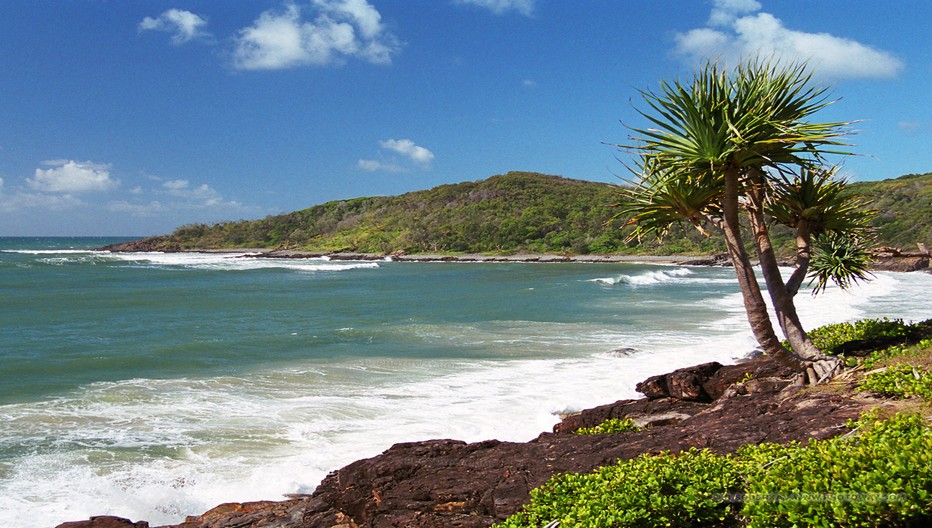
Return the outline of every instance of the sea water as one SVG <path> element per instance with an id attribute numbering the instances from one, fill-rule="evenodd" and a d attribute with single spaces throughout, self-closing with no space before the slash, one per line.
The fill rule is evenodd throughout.
<path id="1" fill-rule="evenodd" d="M 0 238 L 0 527 L 47 527 L 101 513 L 170 524 L 224 502 L 283 498 L 283 494 L 311 492 L 328 472 L 401 442 L 435 438 L 528 440 L 551 428 L 561 414 L 637 395 L 634 384 L 651 375 L 706 361 L 734 362 L 755 350 L 731 269 L 627 264 L 345 262 L 322 259 L 269 259 L 240 254 L 194 253 L 108 253 L 92 249 L 115 240 Z M 848 293 L 832 288 L 814 299 L 805 291 L 797 298 L 801 317 L 808 327 L 865 317 L 890 317 L 916 321 L 931 317 L 932 275 L 878 273 L 873 281 Z"/>

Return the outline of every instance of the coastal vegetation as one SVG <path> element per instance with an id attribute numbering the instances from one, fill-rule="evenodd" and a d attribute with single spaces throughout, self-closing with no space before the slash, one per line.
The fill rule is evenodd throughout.
<path id="1" fill-rule="evenodd" d="M 917 526 L 930 520 L 932 471 L 932 424 L 916 413 L 901 413 L 885 419 L 869 414 L 850 426 L 853 434 L 807 443 L 749 445 L 733 454 L 718 455 L 706 449 L 693 448 L 677 453 L 647 454 L 584 474 L 563 474 L 532 491 L 530 505 L 498 526 L 502 528 L 536 528 L 558 519 L 562 526 L 610 527 L 725 526 L 769 527 L 818 526 Z"/>
<path id="2" fill-rule="evenodd" d="M 259 219 L 182 226 L 169 234 L 146 239 L 154 250 L 211 249 L 250 247 L 285 248 L 315 252 L 348 251 L 367 253 L 478 253 L 511 254 L 519 253 L 660 255 L 721 253 L 726 249 L 721 238 L 705 236 L 691 226 L 673 226 L 663 239 L 628 240 L 634 226 L 626 226 L 627 217 L 613 218 L 623 185 L 599 183 L 528 172 L 510 172 L 482 180 L 457 183 L 396 196 L 367 197 L 329 202 L 301 210 Z M 843 192 L 863 197 L 879 213 L 872 220 L 877 245 L 911 248 L 918 242 L 932 243 L 932 172 L 880 181 L 850 183 Z M 790 230 L 778 225 L 771 232 L 775 249 L 780 256 L 792 255 L 796 247 Z"/>
<path id="3" fill-rule="evenodd" d="M 921 526 L 932 519 L 932 392 L 929 388 L 932 364 L 932 339 L 911 340 L 908 335 L 931 335 L 932 320 L 911 324 L 883 319 L 862 321 L 844 328 L 834 324 L 814 330 L 813 334 L 838 340 L 838 345 L 899 337 L 906 342 L 868 352 L 848 380 L 835 382 L 854 385 L 856 390 L 903 400 L 895 414 L 878 408 L 849 423 L 846 435 L 804 443 L 747 445 L 733 454 L 720 454 L 696 447 L 677 453 L 646 454 L 583 474 L 569 473 L 558 475 L 531 492 L 531 501 L 525 508 L 497 526 L 501 528 L 539 527 L 556 520 L 563 526 L 613 527 L 706 526 L 762 527 L 769 526 Z"/>
<path id="4" fill-rule="evenodd" d="M 633 419 L 629 418 L 620 419 L 619 418 L 611 418 L 593 427 L 586 427 L 580 428 L 575 431 L 576 434 L 590 435 L 632 431 L 637 431 L 641 429 L 636 424 Z"/>

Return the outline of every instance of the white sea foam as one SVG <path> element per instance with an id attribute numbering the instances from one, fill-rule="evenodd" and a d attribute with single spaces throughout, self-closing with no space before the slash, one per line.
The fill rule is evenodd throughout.
<path id="1" fill-rule="evenodd" d="M 44 250 L 22 249 L 8 249 L 4 250 L 0 250 L 0 253 L 30 254 L 37 255 L 53 255 L 61 254 L 65 255 L 74 254 L 89 254 L 102 253 L 97 251 L 84 249 L 76 250 L 62 250 L 56 249 Z"/>
<path id="2" fill-rule="evenodd" d="M 222 253 L 176 252 L 171 253 L 155 252 L 147 252 L 115 253 L 107 251 L 87 250 L 1 250 L 6 253 L 15 253 L 40 256 L 36 261 L 49 265 L 60 266 L 74 264 L 95 264 L 99 262 L 121 263 L 129 266 L 168 269 L 238 270 L 282 269 L 307 272 L 330 271 L 342 271 L 379 268 L 378 261 L 334 261 L 326 256 L 311 258 L 278 258 L 256 257 L 254 253 Z"/>
<path id="3" fill-rule="evenodd" d="M 138 253 L 106 253 L 104 258 L 120 261 L 134 266 L 155 267 L 166 269 L 176 268 L 235 271 L 265 269 L 282 269 L 307 272 L 324 271 L 345 271 L 349 270 L 379 268 L 379 263 L 368 261 L 334 261 L 326 257 L 297 259 L 256 257 L 249 253 L 198 253 L 194 252 L 176 253 L 142 252 Z"/>
<path id="4" fill-rule="evenodd" d="M 591 281 L 609 285 L 623 284 L 634 286 L 645 286 L 670 283 L 707 282 L 711 279 L 706 278 L 690 280 L 689 277 L 695 273 L 687 267 L 679 267 L 672 269 L 665 269 L 648 271 L 638 274 L 633 275 L 623 274 L 617 276 L 593 279 Z"/>

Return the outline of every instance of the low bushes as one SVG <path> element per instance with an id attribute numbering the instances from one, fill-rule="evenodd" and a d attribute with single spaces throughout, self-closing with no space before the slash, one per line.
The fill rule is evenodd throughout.
<path id="1" fill-rule="evenodd" d="M 636 431 L 640 429 L 631 418 L 617 419 L 619 418 L 611 418 L 594 427 L 583 427 L 576 430 L 575 433 L 586 435 L 603 434 L 632 431 Z"/>
<path id="2" fill-rule="evenodd" d="M 719 455 L 695 448 L 676 454 L 645 455 L 585 474 L 566 474 L 555 477 L 531 493 L 531 504 L 501 524 L 499 528 L 529 528 L 543 526 L 558 519 L 563 527 L 680 527 L 745 526 L 752 527 L 833 526 L 858 527 L 919 525 L 932 519 L 932 426 L 917 414 L 900 414 L 885 421 L 871 415 L 861 419 L 852 435 L 803 444 L 746 446 L 735 455 Z"/>

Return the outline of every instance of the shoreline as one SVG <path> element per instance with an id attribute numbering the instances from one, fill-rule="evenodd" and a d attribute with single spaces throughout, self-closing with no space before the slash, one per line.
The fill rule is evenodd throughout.
<path id="1" fill-rule="evenodd" d="M 631 263 L 697 266 L 732 266 L 726 253 L 698 255 L 649 255 L 593 254 L 579 255 L 536 253 L 494 254 L 470 253 L 457 254 L 439 253 L 409 253 L 402 251 L 387 253 L 366 253 L 347 250 L 331 251 L 319 251 L 279 248 L 245 247 L 184 249 L 180 248 L 159 248 L 146 238 L 102 247 L 97 250 L 123 253 L 142 252 L 187 253 L 243 253 L 242 258 L 265 258 L 302 259 L 323 258 L 340 261 L 442 262 L 542 263 Z M 888 271 L 901 272 L 924 271 L 932 273 L 932 255 L 927 252 L 905 252 L 895 248 L 880 247 L 873 250 L 870 268 L 874 271 Z M 793 267 L 795 262 L 784 260 L 780 265 Z"/>
<path id="2" fill-rule="evenodd" d="M 565 255 L 535 253 L 508 255 L 426 253 L 408 254 L 404 253 L 382 254 L 347 252 L 317 252 L 275 249 L 248 249 L 247 251 L 254 254 L 246 257 L 261 258 L 327 258 L 331 260 L 348 261 L 436 262 L 465 262 L 528 263 L 540 262 L 545 263 L 635 263 L 696 265 L 713 265 L 728 262 L 723 255 L 693 256 L 672 255 L 668 256 L 638 255 Z M 210 252 L 226 252 L 220 249 Z"/>
<path id="3" fill-rule="evenodd" d="M 536 253 L 526 253 L 507 255 L 468 253 L 464 254 L 420 253 L 411 254 L 400 252 L 387 254 L 344 251 L 312 251 L 272 248 L 183 249 L 167 251 L 141 247 L 131 243 L 99 248 L 103 250 L 118 252 L 135 252 L 156 251 L 172 253 L 204 253 L 223 254 L 244 253 L 240 258 L 325 259 L 339 261 L 378 261 L 436 263 L 443 262 L 466 263 L 573 263 L 606 264 L 618 263 L 668 265 L 730 267 L 731 263 L 726 254 L 690 255 L 630 255 L 608 254 L 570 255 Z M 882 253 L 876 253 L 871 262 L 871 271 L 913 272 L 917 270 L 932 274 L 932 256 L 920 253 Z M 793 262 L 785 261 L 781 265 L 793 268 Z"/>

